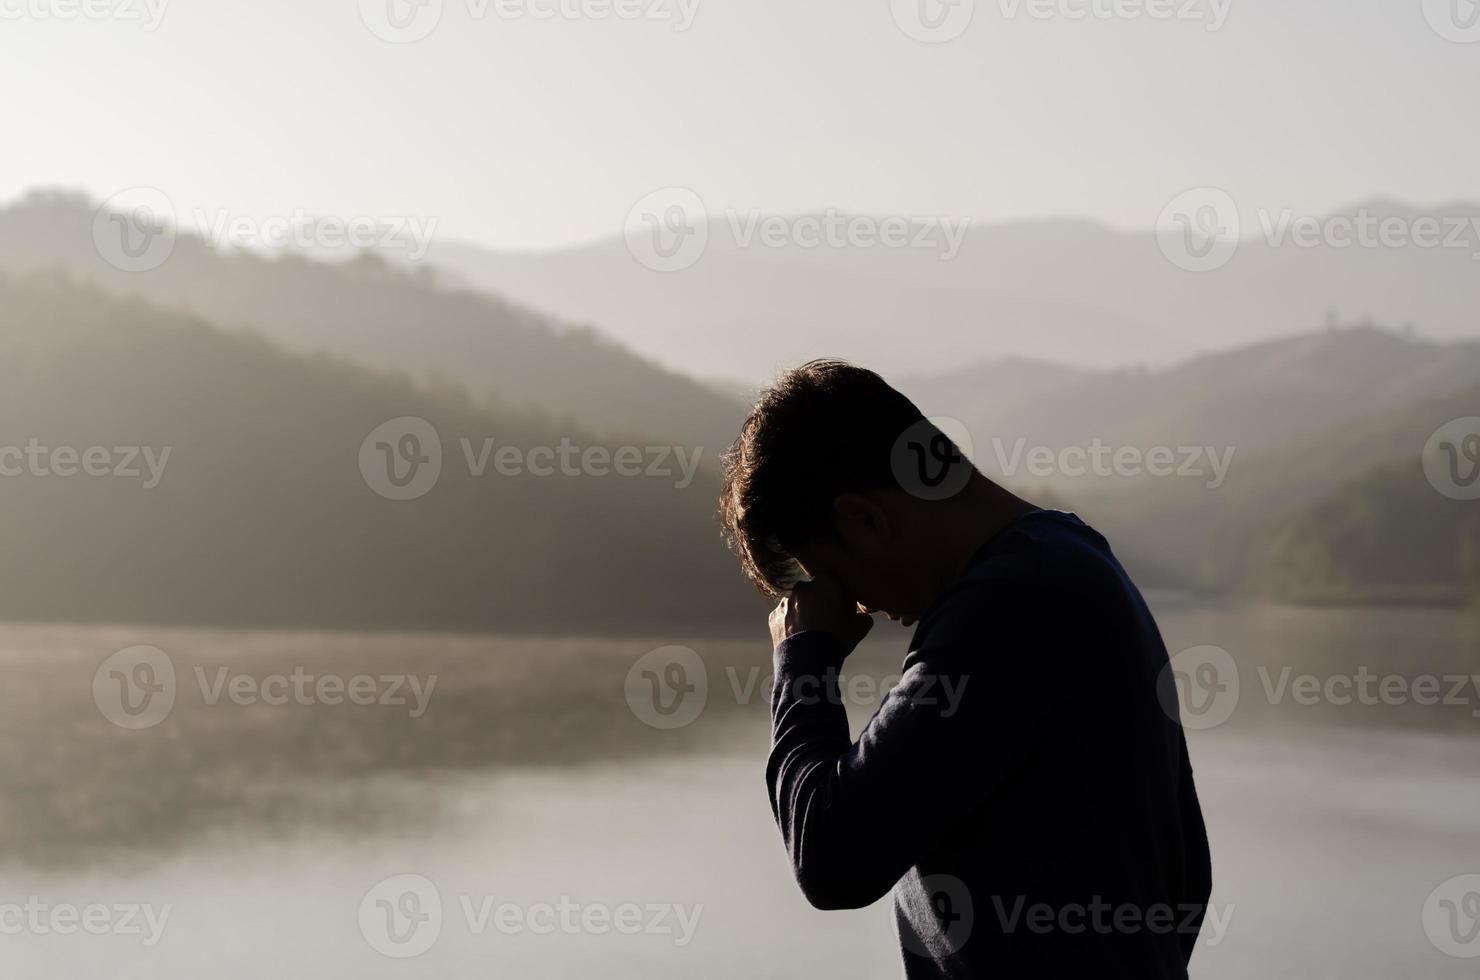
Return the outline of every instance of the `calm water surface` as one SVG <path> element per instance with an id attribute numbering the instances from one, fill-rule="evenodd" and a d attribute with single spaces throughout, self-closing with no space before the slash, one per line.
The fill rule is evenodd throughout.
<path id="1" fill-rule="evenodd" d="M 72 692 L 113 648 L 152 640 L 131 629 L 11 628 L 1 640 L 12 696 L 30 668 L 47 682 L 23 698 L 47 709 L 12 712 L 6 724 L 8 847 L 2 902 L 169 910 L 155 943 L 145 914 L 135 916 L 142 934 L 42 934 L 30 927 L 0 937 L 2 975 L 25 978 L 450 977 L 898 977 L 899 964 L 887 902 L 860 912 L 819 914 L 806 906 L 791 883 L 761 785 L 765 692 L 740 697 L 720 663 L 744 681 L 748 645 L 688 640 L 710 666 L 710 704 L 696 723 L 678 732 L 654 732 L 632 718 L 620 693 L 627 668 L 646 646 L 614 643 L 593 654 L 579 641 L 257 635 L 163 631 L 155 641 L 181 662 L 221 655 L 232 663 L 379 665 L 405 658 L 436 664 L 446 701 L 431 703 L 439 745 L 456 732 L 475 749 L 455 756 L 400 749 L 419 730 L 385 718 L 377 738 L 321 706 L 278 711 L 184 705 L 156 730 L 123 733 L 96 728 Z M 1242 687 L 1229 722 L 1190 736 L 1215 853 L 1220 932 L 1204 932 L 1194 977 L 1475 977 L 1479 961 L 1447 957 L 1425 934 L 1425 901 L 1444 880 L 1480 869 L 1480 693 L 1474 704 L 1270 705 L 1259 668 L 1273 678 L 1284 666 L 1319 677 L 1359 668 L 1406 677 L 1480 671 L 1480 634 L 1471 613 L 1409 610 L 1299 610 L 1160 603 L 1159 615 L 1171 649 L 1216 643 L 1237 661 Z M 104 745 L 118 786 L 64 798 L 55 820 L 37 822 L 35 796 L 64 793 L 92 747 Z M 420 956 L 399 960 L 376 951 L 394 912 L 436 930 Z M 376 905 L 381 881 L 410 873 L 426 880 L 442 904 Z M 855 666 L 887 673 L 904 640 L 879 634 Z M 270 741 L 272 762 L 256 757 L 258 729 L 289 729 L 299 742 L 295 758 Z M 600 927 L 625 907 L 642 922 L 634 935 Z M 545 683 L 546 669 L 569 670 L 586 667 L 588 684 Z M 519 711 L 518 693 L 561 722 L 544 728 Z M 169 801 L 154 814 L 170 833 L 150 834 L 150 794 Z M 539 917 L 564 902 L 577 928 Z M 86 860 L 46 860 L 75 840 Z M 209 819 L 171 821 L 173 811 L 201 809 Z M 558 704 L 590 688 L 585 709 Z M 67 806 L 88 811 L 88 819 L 66 820 Z"/>

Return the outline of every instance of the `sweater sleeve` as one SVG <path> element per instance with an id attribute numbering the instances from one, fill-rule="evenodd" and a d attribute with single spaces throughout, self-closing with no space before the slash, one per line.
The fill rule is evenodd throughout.
<path id="1" fill-rule="evenodd" d="M 1194 784 L 1193 774 L 1184 733 L 1180 741 L 1181 761 L 1179 780 L 1179 808 L 1183 826 L 1182 838 L 1187 851 L 1187 860 L 1183 903 L 1200 907 L 1194 918 L 1179 932 L 1185 964 L 1190 962 L 1211 894 L 1212 884 L 1211 860 L 1204 821 Z"/>
<path id="2" fill-rule="evenodd" d="M 772 694 L 773 740 L 766 772 L 772 807 L 800 887 L 811 904 L 822 909 L 859 908 L 877 901 L 961 819 L 982 805 L 997 785 L 1025 759 L 1032 742 L 1034 692 L 1024 690 L 1022 650 L 1002 664 L 980 645 L 982 633 L 949 616 L 931 628 L 902 676 L 855 744 L 851 741 L 838 676 L 845 654 L 840 640 L 828 634 L 802 633 L 785 640 L 775 651 L 775 683 Z"/>

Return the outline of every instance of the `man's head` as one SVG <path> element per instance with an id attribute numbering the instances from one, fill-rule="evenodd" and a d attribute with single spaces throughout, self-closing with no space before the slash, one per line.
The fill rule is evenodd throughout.
<path id="1" fill-rule="evenodd" d="M 779 599 L 802 579 L 826 574 L 836 579 L 856 603 L 905 621 L 917 617 L 934 597 L 931 577 L 938 562 L 943 509 L 976 472 L 911 401 L 874 373 L 839 361 L 821 360 L 790 370 L 762 395 L 725 458 L 725 484 L 719 507 L 727 536 L 749 578 L 766 594 Z"/>

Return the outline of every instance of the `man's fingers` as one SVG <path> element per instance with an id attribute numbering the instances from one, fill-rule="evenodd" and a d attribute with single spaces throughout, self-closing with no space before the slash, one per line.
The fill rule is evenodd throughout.
<path id="1" fill-rule="evenodd" d="M 808 595 L 829 598 L 842 597 L 844 591 L 841 581 L 827 572 L 818 572 L 808 579 L 797 583 L 792 590 L 793 595 Z"/>
<path id="2" fill-rule="evenodd" d="M 853 605 L 853 601 L 846 596 L 842 583 L 837 579 L 825 573 L 820 573 L 811 579 L 797 583 L 790 592 L 794 599 L 809 599 L 814 602 L 821 602 Z"/>

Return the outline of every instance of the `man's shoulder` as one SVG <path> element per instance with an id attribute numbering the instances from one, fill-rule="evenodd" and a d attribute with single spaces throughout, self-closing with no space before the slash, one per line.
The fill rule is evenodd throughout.
<path id="1" fill-rule="evenodd" d="M 945 591 L 921 621 L 917 639 L 936 629 L 988 628 L 1001 630 L 1008 621 L 1045 615 L 1083 601 L 1104 588 L 1116 586 L 1122 573 L 1104 537 L 1072 513 L 1039 509 L 1017 519 L 981 550 L 963 575 Z"/>
<path id="2" fill-rule="evenodd" d="M 1036 510 L 1017 519 L 981 550 L 957 584 L 962 591 L 978 591 L 989 586 L 1001 587 L 1009 582 L 1027 588 L 1053 588 L 1079 576 L 1101 572 L 1116 564 L 1107 539 L 1073 513 L 1053 510 Z"/>

